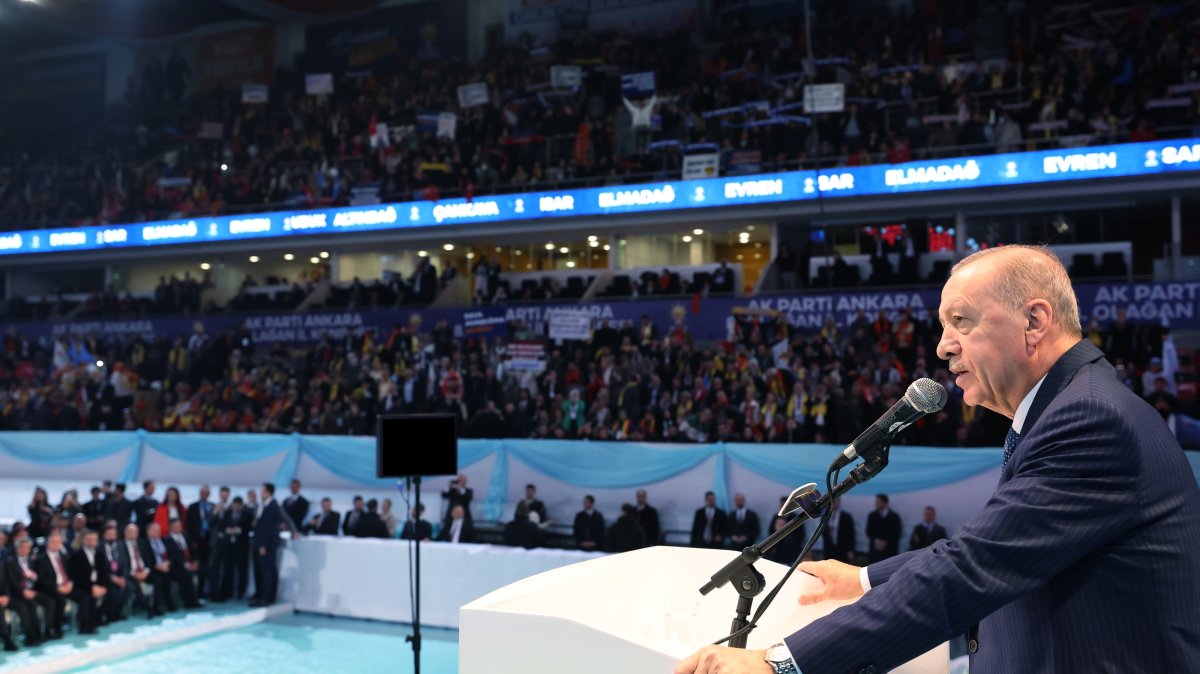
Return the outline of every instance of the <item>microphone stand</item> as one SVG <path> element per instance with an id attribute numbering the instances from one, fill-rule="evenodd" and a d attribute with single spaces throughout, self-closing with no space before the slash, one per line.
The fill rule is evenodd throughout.
<path id="1" fill-rule="evenodd" d="M 701 595 L 706 595 L 730 582 L 739 595 L 730 634 L 738 634 L 728 640 L 729 647 L 745 649 L 750 631 L 740 632 L 749 626 L 749 618 L 754 600 L 765 587 L 765 579 L 753 565 L 769 550 L 801 528 L 806 522 L 823 516 L 834 500 L 854 487 L 873 478 L 888 465 L 891 437 L 884 439 L 881 449 L 863 460 L 862 464 L 852 470 L 847 478 L 835 486 L 831 493 L 820 496 L 815 502 L 801 505 L 800 513 L 782 528 L 758 543 L 747 547 L 736 557 L 714 574 L 700 590 Z"/>

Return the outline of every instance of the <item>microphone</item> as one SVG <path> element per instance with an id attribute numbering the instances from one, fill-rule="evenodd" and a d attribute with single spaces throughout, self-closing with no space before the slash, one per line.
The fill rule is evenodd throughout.
<path id="1" fill-rule="evenodd" d="M 846 466 L 864 454 L 874 451 L 881 444 L 923 416 L 941 410 L 947 402 L 948 395 L 946 389 L 940 384 L 928 378 L 922 378 L 912 383 L 903 397 L 872 425 L 855 439 L 832 464 L 831 470 L 837 470 Z"/>

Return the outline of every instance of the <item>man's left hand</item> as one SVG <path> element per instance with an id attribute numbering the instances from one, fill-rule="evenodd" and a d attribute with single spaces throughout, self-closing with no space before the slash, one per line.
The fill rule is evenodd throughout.
<path id="1" fill-rule="evenodd" d="M 674 674 L 771 674 L 771 668 L 765 661 L 765 651 L 739 649 L 710 645 L 703 648 L 679 663 L 674 670 Z"/>

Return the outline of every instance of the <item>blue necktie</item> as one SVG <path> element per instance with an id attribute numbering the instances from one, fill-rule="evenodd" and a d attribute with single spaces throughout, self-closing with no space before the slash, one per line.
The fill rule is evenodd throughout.
<path id="1" fill-rule="evenodd" d="M 1010 427 L 1006 435 L 1004 443 L 1004 452 L 1002 469 L 1002 473 L 1006 470 L 1007 464 L 1014 452 L 1022 436 Z"/>
<path id="2" fill-rule="evenodd" d="M 201 504 L 201 535 L 206 537 L 208 529 L 208 509 L 209 503 L 202 501 Z"/>

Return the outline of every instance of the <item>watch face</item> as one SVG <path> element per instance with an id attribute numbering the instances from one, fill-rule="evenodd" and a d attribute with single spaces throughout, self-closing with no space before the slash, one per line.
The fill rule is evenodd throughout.
<path id="1" fill-rule="evenodd" d="M 787 662 L 791 660 L 791 656 L 790 652 L 784 644 L 778 644 L 769 648 L 766 654 L 767 661 L 775 663 Z"/>

